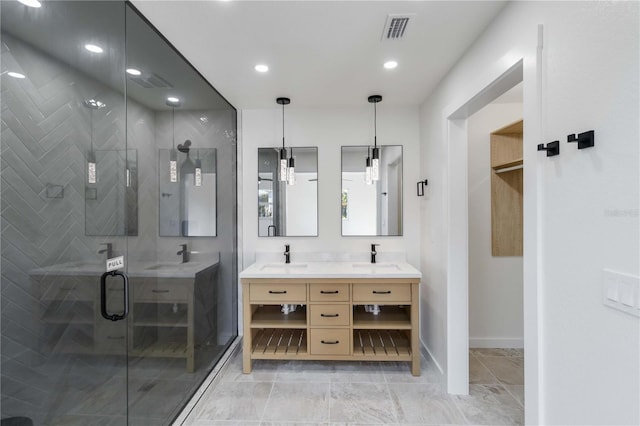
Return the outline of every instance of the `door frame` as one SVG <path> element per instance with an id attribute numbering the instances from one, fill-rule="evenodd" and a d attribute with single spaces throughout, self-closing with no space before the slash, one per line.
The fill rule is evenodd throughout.
<path id="1" fill-rule="evenodd" d="M 542 361 L 540 339 L 542 333 L 539 297 L 540 280 L 542 276 L 540 249 L 541 191 L 539 167 L 535 145 L 542 140 L 542 25 L 538 25 L 537 49 L 534 53 L 511 56 L 511 60 L 490 67 L 491 71 L 485 74 L 480 73 L 476 85 L 463 88 L 457 100 L 443 110 L 441 121 L 446 144 L 447 168 L 445 191 L 446 245 L 445 253 L 447 298 L 446 317 L 447 389 L 450 394 L 469 394 L 469 336 L 468 309 L 469 291 L 468 260 L 468 216 L 467 119 L 476 112 L 520 82 L 523 82 L 523 118 L 526 124 L 523 136 L 524 179 L 523 220 L 524 247 L 523 266 L 523 291 L 525 366 L 525 423 L 538 424 L 543 408 L 540 396 Z"/>

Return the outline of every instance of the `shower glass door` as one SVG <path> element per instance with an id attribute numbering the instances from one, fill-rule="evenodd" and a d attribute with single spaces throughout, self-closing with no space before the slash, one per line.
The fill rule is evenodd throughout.
<path id="1" fill-rule="evenodd" d="M 126 126 L 126 100 L 123 70 L 125 66 L 125 4 L 118 2 L 42 2 L 39 7 L 9 0 L 1 2 L 1 128 L 2 294 L 2 397 L 1 412 L 2 424 L 23 425 L 127 424 L 127 373 L 128 327 L 125 319 L 125 292 L 123 275 L 109 275 L 101 282 L 107 260 L 122 256 L 121 273 L 128 269 L 128 239 L 137 224 L 129 204 L 131 169 L 136 156 L 127 149 Z"/>
<path id="2" fill-rule="evenodd" d="M 236 111 L 131 4 L 118 1 L 30 1 L 4 0 L 0 2 L 1 30 L 1 266 L 1 417 L 3 425 L 170 425 L 237 336 L 237 278 Z"/>

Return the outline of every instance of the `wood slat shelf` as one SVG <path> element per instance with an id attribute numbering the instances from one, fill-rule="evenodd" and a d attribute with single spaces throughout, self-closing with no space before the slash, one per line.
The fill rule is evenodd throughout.
<path id="1" fill-rule="evenodd" d="M 160 357 L 183 358 L 187 355 L 187 347 L 186 343 L 178 342 L 162 342 L 154 342 L 141 347 L 134 347 L 130 354 L 135 356 L 150 357 Z"/>
<path id="2" fill-rule="evenodd" d="M 252 354 L 256 357 L 267 357 L 263 359 L 268 359 L 272 356 L 278 358 L 285 356 L 299 356 L 307 353 L 306 329 L 276 329 L 271 328 L 267 329 L 262 329 L 257 332 L 253 338 Z"/>
<path id="3" fill-rule="evenodd" d="M 395 306 L 380 306 L 380 312 L 377 316 L 365 311 L 364 306 L 354 306 L 353 321 L 353 329 L 396 329 L 411 330 L 411 318 L 406 308 L 402 308 Z"/>
<path id="4" fill-rule="evenodd" d="M 403 357 L 409 360 L 412 352 L 409 338 L 403 332 L 392 330 L 354 330 L 353 343 L 353 355 L 365 358 L 375 357 L 378 358 L 393 358 L 397 359 Z"/>
<path id="5" fill-rule="evenodd" d="M 297 310 L 286 315 L 281 312 L 281 305 L 265 305 L 258 308 L 253 314 L 251 321 L 251 328 L 306 328 L 306 307 L 298 307 Z"/>

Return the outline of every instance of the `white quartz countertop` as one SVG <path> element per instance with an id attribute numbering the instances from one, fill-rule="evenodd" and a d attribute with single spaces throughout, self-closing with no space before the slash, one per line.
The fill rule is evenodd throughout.
<path id="1" fill-rule="evenodd" d="M 145 261 L 137 261 L 125 262 L 128 277 L 147 277 L 170 278 L 194 278 L 196 274 L 208 268 L 218 265 L 218 260 L 189 262 L 185 263 L 171 262 Z M 106 266 L 105 262 L 100 263 L 80 262 L 70 262 L 38 268 L 31 271 L 31 275 L 54 275 L 67 276 L 100 275 L 106 271 Z"/>
<path id="2" fill-rule="evenodd" d="M 374 264 L 365 262 L 340 262 L 329 261 L 325 262 L 302 262 L 289 264 L 273 262 L 256 262 L 240 273 L 240 278 L 416 278 L 420 279 L 422 276 L 421 272 L 406 262 L 383 262 Z"/>

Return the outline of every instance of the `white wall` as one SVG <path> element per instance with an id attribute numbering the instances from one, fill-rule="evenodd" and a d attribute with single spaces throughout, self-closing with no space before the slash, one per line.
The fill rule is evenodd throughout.
<path id="1" fill-rule="evenodd" d="M 448 228 L 448 147 L 444 112 L 452 105 L 461 105 L 520 58 L 524 60 L 524 112 L 525 130 L 525 254 L 524 258 L 526 422 L 534 424 L 639 424 L 640 387 L 640 320 L 603 307 L 601 300 L 601 273 L 605 267 L 638 276 L 639 242 L 638 110 L 639 47 L 638 2 L 511 2 L 481 38 L 467 52 L 420 108 L 421 174 L 430 179 L 426 198 L 421 202 L 422 232 L 422 337 L 436 360 L 450 373 L 455 366 L 447 366 L 447 306 L 457 301 L 447 301 L 447 236 L 452 230 Z M 566 134 L 595 129 L 596 148 L 580 151 L 566 143 Z M 561 156 L 548 159 L 535 151 L 537 143 L 561 140 Z M 536 61 L 537 24 L 544 24 L 543 62 Z M 542 113 L 536 104 L 540 86 Z M 539 87 L 537 65 L 542 79 Z M 543 125 L 536 128 L 539 116 Z M 615 216 L 612 211 L 627 212 Z"/>
<path id="2" fill-rule="evenodd" d="M 492 172 L 490 166 L 490 133 L 522 118 L 522 103 L 491 103 L 470 117 L 467 124 L 468 140 L 468 162 L 469 256 L 469 347 L 523 347 L 523 258 L 519 256 L 506 256 L 494 257 L 491 253 L 491 180 Z"/>
<path id="3" fill-rule="evenodd" d="M 255 252 L 283 252 L 285 243 L 291 244 L 291 260 L 295 261 L 296 253 L 307 252 L 336 252 L 369 253 L 369 244 L 376 242 L 382 244 L 378 247 L 379 259 L 384 260 L 384 252 L 406 252 L 408 262 L 419 267 L 419 226 L 418 203 L 413 184 L 419 179 L 418 146 L 418 107 L 385 106 L 384 101 L 378 105 L 377 131 L 379 145 L 402 144 L 404 148 L 404 237 L 341 237 L 341 145 L 365 145 L 373 142 L 373 110 L 364 97 L 362 108 L 341 108 L 295 109 L 295 98 L 285 111 L 285 136 L 287 146 L 318 146 L 318 237 L 257 237 L 257 192 L 253 183 L 257 181 L 257 147 L 276 147 L 282 144 L 282 109 L 274 103 L 274 109 L 242 110 L 242 175 L 243 183 L 242 206 L 244 268 L 255 262 Z"/>

